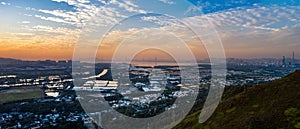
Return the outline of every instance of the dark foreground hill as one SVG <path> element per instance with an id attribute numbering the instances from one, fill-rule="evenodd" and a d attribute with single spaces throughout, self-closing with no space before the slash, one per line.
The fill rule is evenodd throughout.
<path id="1" fill-rule="evenodd" d="M 300 71 L 297 71 L 281 79 L 268 83 L 254 86 L 248 89 L 221 102 L 215 112 L 209 120 L 202 124 L 198 123 L 198 119 L 200 111 L 197 111 L 189 116 L 174 128 L 179 129 L 191 128 L 196 129 L 202 128 L 207 129 L 275 129 L 279 128 L 286 129 L 300 128 Z"/>

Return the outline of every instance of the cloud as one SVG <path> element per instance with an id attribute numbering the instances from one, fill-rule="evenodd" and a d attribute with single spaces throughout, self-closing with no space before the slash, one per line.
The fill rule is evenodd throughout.
<path id="1" fill-rule="evenodd" d="M 23 25 L 20 31 L 28 31 L 33 34 L 31 45 L 33 41 L 39 44 L 46 44 L 52 46 L 63 45 L 64 42 L 66 42 L 67 46 L 72 46 L 75 42 L 78 37 L 80 32 L 80 28 L 86 24 L 90 19 L 96 17 L 96 20 L 94 19 L 94 23 L 98 26 L 106 26 L 110 24 L 115 24 L 121 19 L 126 17 L 126 13 L 119 11 L 118 6 L 100 6 L 92 4 L 88 1 L 68 0 L 51 0 L 57 2 L 64 2 L 68 4 L 68 5 L 72 5 L 73 9 L 71 10 L 57 9 L 53 10 L 43 9 L 33 9 L 27 6 L 26 10 L 30 11 L 39 12 L 35 14 L 25 14 L 23 15 L 33 17 L 51 22 L 62 23 L 57 26 L 57 25 L 48 24 L 44 22 L 42 24 L 44 25 L 39 25 L 31 26 L 35 24 L 29 25 Z M 122 2 L 119 7 L 126 8 L 130 7 L 131 11 L 135 11 L 139 12 L 138 6 L 130 1 Z M 26 39 L 20 34 L 16 34 L 14 38 L 19 40 L 15 41 L 20 43 L 22 39 Z M 30 21 L 19 22 L 28 24 Z M 108 3 L 103 1 L 103 3 L 110 4 Z M 47 39 L 49 42 L 45 43 Z M 69 26 L 72 25 L 72 27 Z"/>
<path id="2" fill-rule="evenodd" d="M 217 30 L 224 45 L 228 56 L 233 57 L 262 57 L 267 56 L 272 57 L 281 56 L 281 54 L 286 53 L 290 50 L 300 50 L 299 39 L 300 25 L 298 21 L 300 20 L 300 6 L 287 6 L 283 7 L 279 6 L 257 6 L 249 8 L 249 7 L 238 8 L 197 16 L 184 18 L 180 21 L 191 23 L 195 27 L 200 27 L 192 29 L 202 29 L 204 34 L 208 34 L 210 33 L 203 30 Z M 151 27 L 138 29 L 136 28 L 130 29 L 126 31 L 121 31 L 117 30 L 109 33 L 103 45 L 108 48 L 114 46 L 113 44 L 119 43 L 126 38 L 130 37 L 134 39 L 145 36 L 151 36 L 151 38 L 156 39 L 162 38 L 166 32 L 171 32 L 175 36 L 184 40 L 192 48 L 198 48 L 201 41 L 194 35 L 192 31 L 175 20 L 164 16 L 145 16 L 140 18 L 144 21 L 160 25 Z M 209 28 L 211 25 L 206 22 L 201 21 L 209 20 L 215 28 Z M 131 34 L 140 33 L 137 37 L 131 36 Z M 272 50 L 268 48 L 272 45 Z"/>
<path id="3" fill-rule="evenodd" d="M 73 24 L 69 22 L 64 20 L 64 19 L 59 18 L 55 17 L 47 17 L 39 15 L 34 15 L 34 16 L 43 20 L 56 22 L 60 23 Z"/>
<path id="4" fill-rule="evenodd" d="M 171 5 L 176 3 L 170 0 L 160 0 L 158 1 L 162 2 L 166 4 L 167 4 Z"/>
<path id="5" fill-rule="evenodd" d="M 32 22 L 28 21 L 23 21 L 19 23 L 23 24 L 30 24 Z"/>
<path id="6" fill-rule="evenodd" d="M 287 18 L 300 19 L 300 15 L 294 12 L 300 12 L 300 7 L 285 7 L 273 6 L 269 7 L 257 6 L 253 8 L 246 8 L 232 9 L 225 11 L 208 14 L 199 16 L 189 17 L 180 20 L 194 25 L 191 26 L 197 27 L 203 30 L 203 34 L 209 34 L 208 30 L 216 29 L 222 35 L 224 39 L 228 37 L 236 37 L 233 35 L 247 35 L 255 37 L 255 36 L 263 34 L 270 35 L 276 32 L 279 32 L 290 28 L 291 26 L 296 25 L 298 20 L 290 20 L 287 25 L 286 20 Z M 196 37 L 190 38 L 194 34 L 191 30 L 183 25 L 175 19 L 165 16 L 144 16 L 140 18 L 144 21 L 150 22 L 154 25 L 152 29 L 157 29 L 157 32 L 160 33 L 159 31 L 166 31 L 175 33 L 179 37 L 188 40 L 192 40 Z M 204 21 L 208 19 L 216 28 L 209 28 L 211 25 Z M 119 33 L 115 35 L 117 37 L 118 35 L 129 34 L 125 32 L 121 34 Z M 262 41 L 264 37 L 260 37 Z M 159 26 L 155 26 L 156 23 Z"/>
<path id="7" fill-rule="evenodd" d="M 60 2 L 64 2 L 70 5 L 73 5 L 77 2 L 74 0 L 52 0 L 52 1 L 60 3 Z"/>
<path id="8" fill-rule="evenodd" d="M 45 36 L 40 34 L 33 33 L 27 32 L 29 33 L 0 33 L 0 37 L 5 37 L 0 39 L 1 55 L 5 57 L 17 58 L 28 59 L 47 59 L 45 58 L 52 59 L 68 59 L 72 58 L 72 49 L 76 40 L 77 39 L 69 36 L 57 35 L 49 35 Z"/>
<path id="9" fill-rule="evenodd" d="M 136 28 L 129 28 L 131 29 L 120 31 L 122 30 L 114 30 L 108 33 L 105 37 L 101 45 L 104 46 L 113 46 L 119 43 L 125 39 L 127 40 L 131 40 L 136 41 L 136 39 L 144 38 L 145 39 L 158 41 L 159 39 L 163 40 L 166 35 L 173 35 L 175 39 L 176 38 L 180 39 L 186 42 L 190 43 L 196 39 L 197 39 L 197 37 L 193 32 L 193 31 L 186 26 L 183 26 L 181 23 L 175 22 L 174 23 L 159 27 Z M 157 19 L 153 16 L 149 17 L 143 17 L 146 18 L 150 18 Z"/>
<path id="10" fill-rule="evenodd" d="M 121 2 L 116 0 L 112 0 L 108 3 L 116 5 L 119 7 L 124 9 L 129 12 L 133 13 L 133 12 L 137 13 L 141 13 L 143 14 L 147 13 L 147 11 L 140 9 L 137 8 L 140 7 L 129 0 L 125 1 L 126 2 Z"/>
<path id="11" fill-rule="evenodd" d="M 101 19 L 97 19 L 99 24 L 103 24 L 103 26 L 116 23 L 119 19 L 127 17 L 125 13 L 121 13 L 119 8 L 125 9 L 125 11 L 132 13 L 146 13 L 146 11 L 141 9 L 139 9 L 138 5 L 137 5 L 130 1 L 126 1 L 122 2 L 114 0 L 108 2 L 103 0 L 98 1 L 106 6 L 97 6 L 93 4 L 91 4 L 89 0 L 77 0 L 79 1 L 73 0 L 53 0 L 51 1 L 60 2 L 65 2 L 70 5 L 74 6 L 75 11 L 57 10 L 51 10 L 39 9 L 38 11 L 43 13 L 48 14 L 55 16 L 56 17 L 47 17 L 38 15 L 37 17 L 44 20 L 53 21 L 61 23 L 65 23 L 73 25 L 77 27 L 81 27 L 87 23 L 91 18 L 96 17 Z M 117 5 L 118 9 L 114 6 L 112 5 Z"/>
<path id="12" fill-rule="evenodd" d="M 298 19 L 300 19 L 300 7 L 298 6 L 287 6 L 283 7 L 274 5 L 275 6 L 264 7 L 266 6 L 256 6 L 251 8 L 247 7 L 230 9 L 225 11 L 218 12 L 205 15 L 208 19 L 210 19 L 220 32 L 221 31 L 230 29 L 235 30 L 233 29 L 246 30 L 253 30 L 274 31 L 278 31 L 282 29 L 283 28 L 290 27 L 297 24 Z"/>
<path id="13" fill-rule="evenodd" d="M 13 33 L 14 35 L 19 36 L 27 36 L 25 37 L 29 36 L 33 36 L 35 34 L 33 33 Z"/>
<path id="14" fill-rule="evenodd" d="M 53 0 L 51 1 L 58 2 L 65 2 L 69 5 L 75 6 L 74 7 L 75 11 L 59 10 L 60 9 L 55 10 L 51 10 L 39 9 L 38 11 L 43 13 L 45 14 L 49 14 L 56 17 L 55 21 L 54 19 L 50 17 L 52 19 L 51 21 L 59 22 L 60 23 L 64 23 L 76 26 L 77 27 L 81 27 L 92 17 L 99 11 L 98 7 L 89 3 L 91 2 L 88 0 L 78 0 L 80 1 L 72 0 Z M 49 17 L 48 19 L 44 16 L 40 16 L 37 18 L 40 18 L 44 20 L 49 20 Z"/>
<path id="15" fill-rule="evenodd" d="M 62 10 L 47 10 L 39 9 L 38 11 L 43 13 L 52 15 L 56 17 L 59 17 L 60 20 L 59 21 L 55 20 L 55 22 L 65 23 L 80 27 L 81 26 L 84 24 L 83 21 L 84 18 L 80 18 L 83 17 L 87 18 L 87 16 L 82 16 L 85 14 L 81 13 L 81 16 L 79 13 L 75 12 L 66 11 Z M 40 16 L 37 18 L 40 18 L 44 20 L 48 20 L 44 17 Z"/>
<path id="16" fill-rule="evenodd" d="M 90 3 L 90 0 L 78 0 L 78 2 L 83 3 Z"/>
<path id="17" fill-rule="evenodd" d="M 63 27 L 56 27 L 56 28 L 54 27 L 41 25 L 37 25 L 35 26 L 31 27 L 33 28 L 27 29 L 33 32 L 46 32 L 52 34 L 57 34 L 61 35 L 70 36 L 76 37 L 79 34 L 80 30 L 78 29 L 71 29 Z"/>
<path id="18" fill-rule="evenodd" d="M 155 24 L 159 25 L 160 26 L 167 26 L 174 25 L 178 25 L 181 23 L 175 18 L 170 16 L 164 15 L 160 15 L 158 16 L 144 16 L 140 18 L 144 21 L 145 21 Z"/>
<path id="19" fill-rule="evenodd" d="M 56 35 L 44 33 L 38 33 L 37 31 L 29 30 L 28 31 L 30 32 L 18 33 L 5 33 L 7 34 L 0 33 L 0 36 L 6 38 L 2 38 L 1 37 L 0 42 L 5 42 L 9 44 L 12 48 L 29 49 L 43 49 L 62 48 L 66 48 L 71 49 L 74 44 L 77 38 L 78 37 L 70 35 L 64 34 L 56 34 Z M 55 28 L 54 30 L 51 31 L 55 31 Z"/>
<path id="20" fill-rule="evenodd" d="M 261 57 L 268 56 L 272 57 L 281 55 L 288 52 L 288 50 L 299 50 L 300 48 L 298 41 L 300 40 L 299 36 L 294 35 L 299 35 L 299 31 L 297 31 L 299 27 L 300 13 L 300 6 L 278 6 L 274 5 L 270 6 L 257 6 L 249 8 L 250 7 L 237 8 L 208 14 L 201 17 L 206 17 L 215 25 L 215 29 L 219 32 L 221 40 L 224 44 L 227 51 L 227 55 L 237 57 Z M 191 22 L 196 20 L 190 19 Z M 268 49 L 272 46 L 272 50 Z M 240 53 L 240 55 L 236 54 Z"/>
<path id="21" fill-rule="evenodd" d="M 0 2 L 0 5 L 8 5 L 8 6 L 12 4 L 10 3 L 4 2 Z"/>
<path id="22" fill-rule="evenodd" d="M 260 46 L 266 47 L 271 45 L 278 46 L 283 46 L 281 42 L 285 42 L 292 46 L 296 46 L 299 40 L 299 30 L 300 10 L 300 6 L 282 6 L 284 7 L 273 5 L 271 6 L 256 5 L 252 6 L 247 6 L 236 8 L 231 8 L 226 10 L 179 19 L 184 22 L 188 22 L 192 24 L 196 27 L 202 28 L 205 30 L 212 30 L 216 29 L 219 33 L 221 38 L 225 45 L 229 46 L 236 50 L 249 48 L 254 49 Z M 17 37 L 15 42 L 22 42 L 23 39 L 29 40 L 24 36 L 34 36 L 30 42 L 35 42 L 42 45 L 57 46 L 58 45 L 71 46 L 75 43 L 76 39 L 80 32 L 79 28 L 85 25 L 91 18 L 95 17 L 97 18 L 95 22 L 99 26 L 105 26 L 116 23 L 122 19 L 134 13 L 146 13 L 148 12 L 132 1 L 108 0 L 98 0 L 98 5 L 88 0 L 51 0 L 57 2 L 64 2 L 73 7 L 71 10 L 61 9 L 56 9 L 52 10 L 48 9 L 40 9 L 28 8 L 26 13 L 35 12 L 39 12 L 36 14 L 23 14 L 25 15 L 52 22 L 61 23 L 57 26 L 45 23 L 38 25 L 34 24 L 24 25 L 30 32 L 20 32 L 13 35 Z M 140 33 L 144 36 L 151 36 L 154 38 L 162 38 L 165 32 L 170 32 L 182 39 L 191 45 L 199 44 L 200 41 L 194 36 L 192 31 L 178 22 L 177 19 L 166 16 L 144 16 L 140 20 L 153 23 L 154 27 L 142 28 L 130 28 L 126 31 L 115 30 L 107 35 L 104 46 L 111 47 L 110 43 L 112 44 L 120 42 L 124 38 L 129 36 L 134 33 Z M 190 7 L 185 13 L 193 13 L 199 11 L 203 7 L 194 8 Z M 213 24 L 215 28 L 208 28 L 212 26 L 200 21 L 207 18 Z M 21 21 L 22 24 L 29 24 L 29 21 Z M 161 2 L 167 2 L 166 0 L 162 0 Z M 203 32 L 204 35 L 209 33 Z"/>
<path id="23" fill-rule="evenodd" d="M 244 25 L 242 26 L 248 28 L 248 27 L 252 29 L 257 29 L 264 30 L 273 31 L 277 32 L 280 31 L 280 28 L 274 28 L 259 26 L 253 26 Z M 286 26 L 285 27 L 286 29 Z"/>
<path id="24" fill-rule="evenodd" d="M 106 3 L 107 5 L 107 0 L 98 0 L 99 2 L 105 5 Z"/>

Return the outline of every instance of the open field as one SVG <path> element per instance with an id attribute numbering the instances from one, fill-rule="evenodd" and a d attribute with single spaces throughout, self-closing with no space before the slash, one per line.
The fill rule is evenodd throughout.
<path id="1" fill-rule="evenodd" d="M 40 88 L 34 87 L 13 87 L 15 88 L 11 88 L 5 89 L 0 91 L 0 104 L 8 102 L 22 100 L 29 99 L 42 98 L 44 97 L 44 93 L 43 92 Z"/>

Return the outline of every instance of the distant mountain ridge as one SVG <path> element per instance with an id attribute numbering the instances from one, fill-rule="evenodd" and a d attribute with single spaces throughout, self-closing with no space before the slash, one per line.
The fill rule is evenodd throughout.
<path id="1" fill-rule="evenodd" d="M 200 111 L 199 110 L 192 114 L 188 116 L 179 124 L 174 129 L 181 129 L 185 128 L 194 129 L 257 129 L 271 129 L 282 128 L 287 129 L 300 128 L 300 69 L 289 75 L 278 80 L 264 84 L 254 86 L 240 93 L 221 102 L 215 112 L 210 119 L 203 124 L 199 124 L 198 119 Z"/>
<path id="2" fill-rule="evenodd" d="M 22 62 L 22 60 L 15 59 L 9 58 L 1 58 L 0 56 L 0 64 L 8 64 L 13 63 Z"/>

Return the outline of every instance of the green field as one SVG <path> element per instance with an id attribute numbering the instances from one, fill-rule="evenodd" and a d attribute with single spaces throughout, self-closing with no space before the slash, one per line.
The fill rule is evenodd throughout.
<path id="1" fill-rule="evenodd" d="M 0 104 L 9 102 L 22 100 L 29 99 L 42 98 L 44 97 L 44 93 L 43 92 L 40 88 L 34 87 L 13 87 L 15 88 L 11 88 L 3 90 L 0 91 Z"/>

